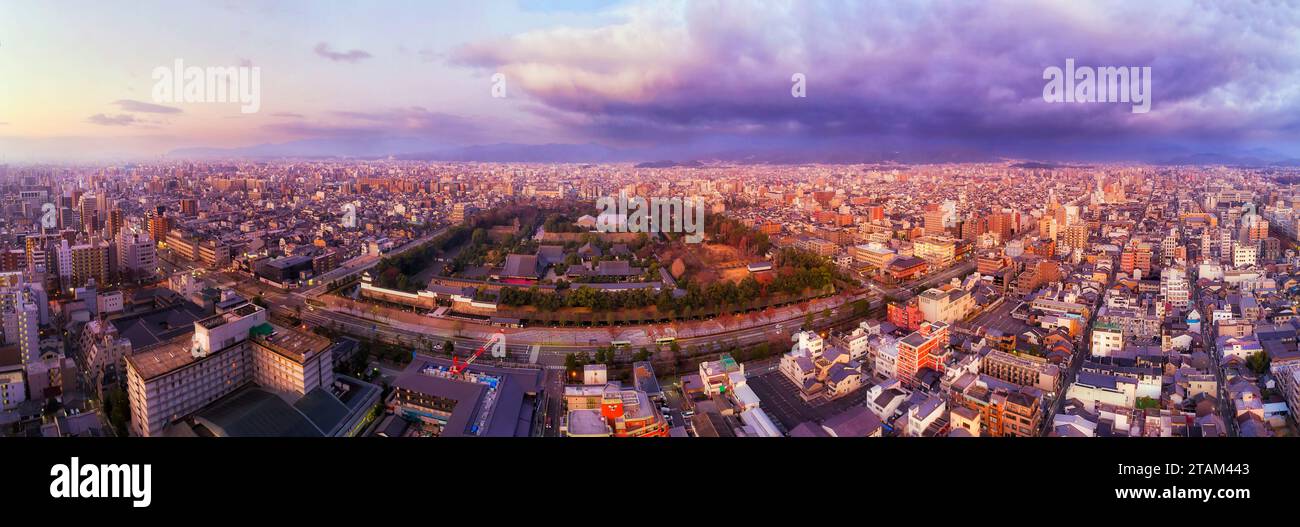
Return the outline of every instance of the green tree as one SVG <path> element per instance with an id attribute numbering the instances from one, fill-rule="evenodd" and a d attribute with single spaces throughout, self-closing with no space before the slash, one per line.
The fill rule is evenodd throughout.
<path id="1" fill-rule="evenodd" d="M 1269 369 L 1271 360 L 1270 359 L 1265 352 L 1261 351 L 1248 357 L 1247 362 L 1248 366 L 1257 374 L 1265 374 Z"/>
<path id="2" fill-rule="evenodd" d="M 118 385 L 109 393 L 109 397 L 107 403 L 110 422 L 118 436 L 125 436 L 129 434 L 128 426 L 130 418 L 128 396 L 125 390 Z"/>

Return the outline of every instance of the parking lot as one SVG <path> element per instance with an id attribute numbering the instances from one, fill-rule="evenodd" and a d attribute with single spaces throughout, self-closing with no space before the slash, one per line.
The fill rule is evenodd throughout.
<path id="1" fill-rule="evenodd" d="M 869 383 L 862 388 L 847 396 L 830 402 L 814 405 L 810 405 L 801 398 L 797 387 L 778 371 L 775 371 L 761 375 L 749 377 L 747 383 L 761 399 L 760 407 L 786 432 L 805 421 L 820 422 L 850 407 L 863 404 L 866 398 L 866 392 L 871 387 Z"/>
<path id="2" fill-rule="evenodd" d="M 1001 330 L 1004 334 L 1019 335 L 1033 327 L 1022 321 L 1016 319 L 1011 316 L 1012 311 L 1021 303 L 1016 300 L 1009 299 L 992 310 L 981 314 L 970 320 L 968 324 L 974 327 L 982 327 Z"/>

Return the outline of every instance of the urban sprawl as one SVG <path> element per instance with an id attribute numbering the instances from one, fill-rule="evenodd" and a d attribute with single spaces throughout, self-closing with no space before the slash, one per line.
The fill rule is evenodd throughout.
<path id="1" fill-rule="evenodd" d="M 1214 166 L 1060 165 L 1035 163 L 822 165 L 435 163 L 393 160 L 148 162 L 139 164 L 0 166 L 0 436 L 535 436 L 708 437 L 1294 436 L 1299 407 L 1300 169 Z M 662 218 L 660 224 L 692 227 L 646 229 L 622 208 L 599 205 L 612 198 L 691 204 L 665 209 L 667 217 L 703 210 L 704 218 Z"/>

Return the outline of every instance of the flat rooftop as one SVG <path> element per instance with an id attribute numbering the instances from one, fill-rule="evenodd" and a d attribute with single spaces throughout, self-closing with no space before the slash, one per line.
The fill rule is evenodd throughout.
<path id="1" fill-rule="evenodd" d="M 193 355 L 190 350 L 192 339 L 191 334 L 185 334 L 138 350 L 127 357 L 127 361 L 140 375 L 146 381 L 176 370 L 200 360 Z"/>
<path id="2" fill-rule="evenodd" d="M 262 310 L 262 308 L 252 303 L 248 303 L 231 311 L 212 316 L 199 321 L 199 324 L 208 329 L 212 329 L 243 318 Z"/>
<path id="3" fill-rule="evenodd" d="M 455 400 L 456 404 L 442 432 L 442 436 L 451 437 L 471 435 L 469 427 L 480 420 L 488 389 L 485 384 L 428 375 L 420 371 L 427 366 L 446 368 L 451 365 L 451 361 L 439 358 L 415 360 L 391 383 L 394 387 Z M 494 403 L 484 429 L 478 431 L 476 435 L 494 437 L 527 436 L 532 419 L 530 405 L 525 404 L 525 396 L 539 393 L 542 386 L 543 370 L 502 368 L 476 364 L 468 368 L 468 372 L 493 376 L 498 380 Z"/>
<path id="4" fill-rule="evenodd" d="M 258 344 L 299 363 L 328 349 L 332 344 L 330 340 L 322 336 L 312 333 L 268 323 L 274 332 L 270 334 L 254 333 L 252 340 Z"/>
<path id="5" fill-rule="evenodd" d="M 459 437 L 469 435 L 469 424 L 477 420 L 487 388 L 484 384 L 427 375 L 419 371 L 425 365 L 419 361 L 415 361 L 391 384 L 394 388 L 455 401 L 451 414 L 447 418 L 441 435 L 445 437 Z"/>
<path id="6" fill-rule="evenodd" d="M 610 427 L 599 410 L 593 409 L 580 409 L 570 411 L 568 415 L 567 422 L 568 433 L 571 435 L 607 435 L 611 433 Z"/>
<path id="7" fill-rule="evenodd" d="M 109 323 L 115 327 L 120 335 L 130 340 L 134 349 L 141 349 L 192 332 L 194 322 L 208 317 L 210 313 L 201 307 L 186 300 L 182 300 L 172 305 L 159 309 L 155 309 L 110 320 Z"/>

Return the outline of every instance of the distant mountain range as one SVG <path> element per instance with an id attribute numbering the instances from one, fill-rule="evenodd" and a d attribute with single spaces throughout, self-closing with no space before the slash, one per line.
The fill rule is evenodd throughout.
<path id="1" fill-rule="evenodd" d="M 265 144 L 232 148 L 193 147 L 169 151 L 164 157 L 180 159 L 280 159 L 287 158 L 310 159 L 367 159 L 390 158 L 406 160 L 481 162 L 598 163 L 632 162 L 643 168 L 657 168 L 702 166 L 704 162 L 744 164 L 796 164 L 813 163 L 836 164 L 881 163 L 987 162 L 1000 159 L 970 150 L 933 150 L 913 153 L 840 147 L 782 148 L 747 146 L 723 148 L 615 147 L 595 143 L 573 144 L 558 143 L 540 144 L 501 143 L 465 146 L 435 146 L 426 140 L 410 138 L 390 138 L 363 140 L 330 138 L 302 140 L 277 144 Z"/>
<path id="2" fill-rule="evenodd" d="M 527 144 L 505 143 L 465 146 L 433 146 L 425 139 L 381 139 L 369 141 L 330 139 L 310 139 L 278 144 L 266 144 L 233 148 L 184 148 L 171 151 L 165 157 L 188 159 L 235 158 L 269 159 L 278 158 L 391 158 L 407 160 L 504 162 L 588 163 L 631 162 L 644 160 L 646 155 L 636 150 L 620 149 L 592 143 L 584 144 Z"/>
<path id="3" fill-rule="evenodd" d="M 1215 153 L 1198 153 L 1167 159 L 1158 163 L 1164 165 L 1218 165 L 1248 167 L 1300 167 L 1300 159 L 1290 158 L 1268 158 L 1252 156 L 1245 156 L 1227 155 Z"/>
<path id="4" fill-rule="evenodd" d="M 171 151 L 164 157 L 180 159 L 372 159 L 389 158 L 405 160 L 468 162 L 585 163 L 636 163 L 639 168 L 699 167 L 706 163 L 753 164 L 875 164 L 879 163 L 912 164 L 980 162 L 1001 162 L 1007 158 L 970 147 L 920 147 L 906 150 L 854 145 L 788 147 L 756 146 L 706 147 L 697 146 L 615 147 L 594 143 L 571 144 L 565 143 L 532 144 L 502 143 L 464 146 L 434 145 L 422 138 L 322 138 L 231 148 L 184 148 Z M 1160 165 L 1207 165 L 1300 167 L 1300 160 L 1263 149 L 1246 150 L 1238 153 L 1194 152 L 1179 148 L 1169 148 L 1162 151 L 1148 151 L 1145 157 L 1137 160 Z M 1087 166 L 1053 161 L 1025 161 L 1012 165 L 1023 168 L 1053 168 Z"/>
<path id="5" fill-rule="evenodd" d="M 664 160 L 659 161 L 645 162 L 636 164 L 634 168 L 661 168 L 684 167 L 693 168 L 703 166 L 703 163 L 694 160 L 685 162 L 679 162 Z"/>

